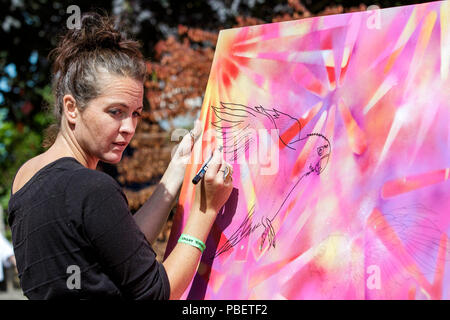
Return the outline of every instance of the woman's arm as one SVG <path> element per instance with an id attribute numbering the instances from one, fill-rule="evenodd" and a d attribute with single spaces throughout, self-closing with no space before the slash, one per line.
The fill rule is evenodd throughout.
<path id="1" fill-rule="evenodd" d="M 190 136 L 186 135 L 181 142 L 160 183 L 152 195 L 133 217 L 149 243 L 153 243 L 166 221 L 184 179 L 186 164 L 194 144 Z M 191 208 L 183 233 L 187 234 L 205 242 L 219 210 L 227 200 L 233 188 L 231 178 L 226 181 L 223 173 L 226 166 L 230 167 L 223 159 L 222 149 L 215 149 L 209 165 L 203 180 L 196 186 L 194 203 Z M 170 299 L 179 299 L 192 279 L 197 269 L 201 255 L 200 250 L 190 245 L 178 242 L 163 264 L 170 283 Z M 198 121 L 194 129 L 194 137 L 200 137 L 200 125 Z"/>
<path id="2" fill-rule="evenodd" d="M 150 244 L 154 242 L 167 220 L 169 214 L 175 203 L 178 194 L 181 188 L 185 174 L 186 166 L 191 157 L 191 153 L 195 143 L 201 135 L 201 122 L 197 119 L 193 129 L 189 132 L 193 134 L 186 134 L 173 153 L 171 161 L 160 182 L 153 193 L 143 206 L 135 213 L 134 217 L 136 222 L 141 230 L 145 235 Z"/>
<path id="3" fill-rule="evenodd" d="M 200 250 L 190 245 L 182 243 L 178 243 L 163 263 L 165 269 L 170 283 L 170 299 L 174 300 L 180 298 L 193 278 L 197 270 L 201 256 Z M 212 210 L 203 214 L 200 210 L 191 210 L 187 223 L 183 230 L 183 233 L 193 236 L 205 243 L 217 213 Z"/>
<path id="4" fill-rule="evenodd" d="M 227 165 L 223 159 L 223 154 L 216 149 L 211 160 L 203 180 L 195 187 L 195 196 L 183 233 L 196 238 L 205 243 L 211 228 L 221 207 L 225 204 L 231 193 L 233 187 L 231 178 L 224 180 L 223 171 Z M 197 248 L 184 243 L 178 243 L 163 263 L 165 269 L 170 283 L 170 299 L 179 299 L 191 281 L 198 267 L 201 255 L 201 251 Z"/>
<path id="5" fill-rule="evenodd" d="M 160 182 L 150 197 L 138 211 L 133 215 L 137 224 L 146 237 L 149 243 L 152 244 L 156 239 L 167 220 L 169 214 L 175 203 L 175 201 L 180 190 L 184 176 L 184 169 L 180 167 L 176 167 L 176 162 L 171 161 Z"/>

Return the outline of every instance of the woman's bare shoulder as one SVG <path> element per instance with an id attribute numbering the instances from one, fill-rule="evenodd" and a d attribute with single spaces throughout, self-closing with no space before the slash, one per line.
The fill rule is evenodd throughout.
<path id="1" fill-rule="evenodd" d="M 28 160 L 21 166 L 17 173 L 13 182 L 12 193 L 15 193 L 22 187 L 41 169 L 54 160 L 51 159 L 45 156 L 45 154 L 41 154 Z"/>

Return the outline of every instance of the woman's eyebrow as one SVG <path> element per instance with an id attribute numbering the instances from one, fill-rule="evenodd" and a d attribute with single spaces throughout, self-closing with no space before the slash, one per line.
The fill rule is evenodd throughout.
<path id="1" fill-rule="evenodd" d="M 110 105 L 115 106 L 113 105 L 120 106 L 121 106 L 125 108 L 130 109 L 130 108 L 127 104 L 123 103 L 113 103 Z M 143 106 L 139 106 L 141 107 L 136 108 L 136 110 L 143 109 Z"/>

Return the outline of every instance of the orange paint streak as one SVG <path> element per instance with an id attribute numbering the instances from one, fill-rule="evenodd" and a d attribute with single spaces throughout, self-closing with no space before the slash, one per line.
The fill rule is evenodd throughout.
<path id="1" fill-rule="evenodd" d="M 389 198 L 421 188 L 447 180 L 446 179 L 446 173 L 448 169 L 443 169 L 431 172 L 423 174 L 392 180 L 385 183 L 382 188 L 381 194 L 384 199 Z"/>
<path id="2" fill-rule="evenodd" d="M 347 62 L 347 64 L 343 67 L 341 68 L 341 72 L 339 80 L 339 85 L 342 85 L 345 79 L 346 72 L 348 68 L 349 62 L 351 58 L 351 55 L 349 55 Z"/>
<path id="3" fill-rule="evenodd" d="M 429 42 L 431 34 L 437 18 L 437 13 L 433 11 L 432 11 L 426 16 L 425 21 L 421 30 L 416 48 L 420 53 L 422 55 L 426 48 Z"/>
<path id="4" fill-rule="evenodd" d="M 411 300 L 415 300 L 416 290 L 416 288 L 417 287 L 413 286 L 409 289 L 408 294 L 408 299 Z"/>
<path id="5" fill-rule="evenodd" d="M 239 73 L 239 70 L 235 64 L 227 58 L 225 58 L 222 60 L 224 65 L 224 71 L 222 72 L 226 72 L 231 78 L 235 79 Z"/>
<path id="6" fill-rule="evenodd" d="M 302 150 L 295 163 L 292 169 L 291 178 L 292 179 L 293 179 L 298 176 L 303 169 L 310 154 L 312 149 L 314 146 L 317 140 L 315 139 L 308 139 Z M 321 132 L 324 122 L 326 114 L 324 113 L 323 113 L 312 131 L 313 132 Z"/>
<path id="7" fill-rule="evenodd" d="M 297 64 L 294 69 L 292 76 L 296 83 L 305 88 L 316 95 L 323 96 L 327 93 L 328 89 L 322 83 L 305 65 L 301 64 Z"/>
<path id="8" fill-rule="evenodd" d="M 331 32 L 327 33 L 321 33 L 321 37 L 323 37 L 321 43 L 321 47 L 320 45 L 321 50 L 332 50 L 333 48 L 333 33 Z"/>
<path id="9" fill-rule="evenodd" d="M 292 170 L 292 172 L 291 176 L 294 177 L 298 175 L 304 167 L 309 154 L 312 148 L 312 144 L 308 144 L 303 148 L 302 152 L 298 158 Z"/>
<path id="10" fill-rule="evenodd" d="M 283 149 L 287 146 L 281 141 L 284 141 L 287 145 L 294 137 L 298 137 L 298 134 L 309 122 L 319 111 L 321 108 L 323 103 L 319 102 L 309 110 L 307 114 L 302 117 L 297 119 L 300 123 L 300 127 L 297 123 L 293 123 L 293 125 L 280 135 L 281 140 L 279 140 L 279 147 L 281 151 Z"/>
<path id="11" fill-rule="evenodd" d="M 294 137 L 298 137 L 298 135 L 301 130 L 301 123 L 299 120 L 300 124 L 298 122 L 294 122 L 285 132 L 280 135 L 281 140 L 279 140 L 279 146 L 280 150 L 286 147 L 286 145 L 281 141 L 284 141 L 287 145 Z"/>
<path id="12" fill-rule="evenodd" d="M 233 53 L 237 53 L 244 52 L 246 53 L 254 51 L 256 48 L 258 44 L 258 42 L 255 42 L 251 43 L 244 43 L 240 44 L 240 43 L 233 45 L 232 50 Z"/>
<path id="13" fill-rule="evenodd" d="M 234 62 L 239 66 L 240 66 L 244 67 L 248 65 L 248 64 L 251 59 L 246 57 L 237 56 L 233 56 L 233 62 Z"/>
<path id="14" fill-rule="evenodd" d="M 325 96 L 323 95 L 327 92 L 326 91 L 321 82 L 317 80 L 314 79 L 313 82 L 305 86 L 306 89 L 320 96 Z"/>
<path id="15" fill-rule="evenodd" d="M 231 82 L 227 74 L 226 73 L 222 73 L 222 82 L 224 86 L 228 88 L 231 84 Z"/>
<path id="16" fill-rule="evenodd" d="M 403 48 L 403 46 L 393 52 L 389 58 L 389 59 L 385 67 L 384 72 L 384 73 L 388 73 L 390 71 L 394 64 L 397 59 L 398 55 L 402 52 Z"/>
<path id="17" fill-rule="evenodd" d="M 302 116 L 302 118 L 298 119 L 300 122 L 302 127 L 305 127 L 309 122 L 320 110 L 323 105 L 323 102 L 319 102 L 311 108 L 307 113 Z"/>
<path id="18" fill-rule="evenodd" d="M 207 109 L 204 122 L 203 132 L 206 132 L 210 130 L 211 128 L 211 123 L 217 121 L 215 113 L 211 110 L 213 109 L 208 106 L 206 109 Z"/>
<path id="19" fill-rule="evenodd" d="M 365 134 L 359 127 L 356 121 L 353 117 L 349 109 L 344 103 L 342 99 L 340 99 L 338 107 L 344 122 L 346 129 L 349 143 L 352 150 L 354 154 L 361 155 L 366 151 L 367 147 L 367 140 Z"/>
<path id="20" fill-rule="evenodd" d="M 418 22 L 421 18 L 421 14 L 418 15 L 416 8 L 415 8 L 412 13 L 408 20 L 407 24 L 405 25 L 401 35 L 396 45 L 397 49 L 393 51 L 389 58 L 384 70 L 384 73 L 388 73 L 392 68 L 401 52 L 402 52 L 407 42 L 408 42 L 416 27 Z M 400 43 L 403 43 L 403 45 L 399 46 Z"/>
<path id="21" fill-rule="evenodd" d="M 330 86 L 331 90 L 335 89 L 336 85 L 335 70 L 335 68 L 333 67 L 326 67 L 326 69 L 328 76 L 330 84 Z"/>

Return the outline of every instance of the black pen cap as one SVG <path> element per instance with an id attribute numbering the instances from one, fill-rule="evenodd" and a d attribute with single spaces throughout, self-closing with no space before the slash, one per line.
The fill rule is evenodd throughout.
<path id="1" fill-rule="evenodd" d="M 205 170 L 202 170 L 193 178 L 192 183 L 194 184 L 198 184 L 198 183 L 203 177 L 205 173 Z"/>

